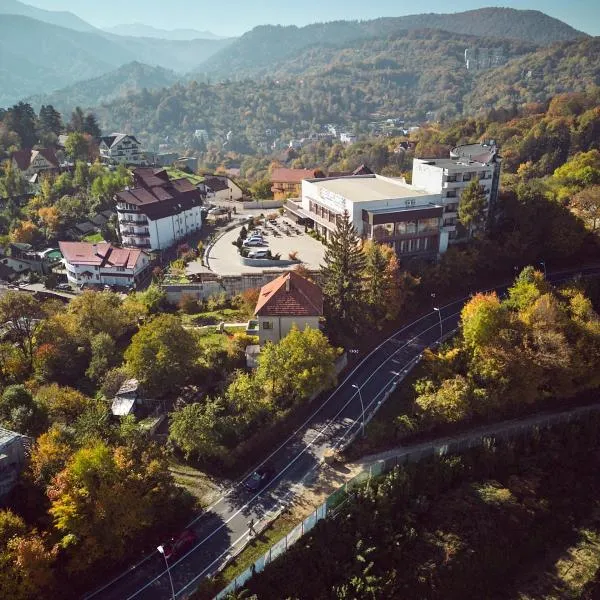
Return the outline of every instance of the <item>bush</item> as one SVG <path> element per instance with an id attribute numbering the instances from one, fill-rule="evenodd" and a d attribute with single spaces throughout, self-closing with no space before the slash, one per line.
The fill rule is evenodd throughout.
<path id="1" fill-rule="evenodd" d="M 199 312 L 200 308 L 197 299 L 193 295 L 183 293 L 178 305 L 179 310 L 185 314 L 194 314 Z"/>

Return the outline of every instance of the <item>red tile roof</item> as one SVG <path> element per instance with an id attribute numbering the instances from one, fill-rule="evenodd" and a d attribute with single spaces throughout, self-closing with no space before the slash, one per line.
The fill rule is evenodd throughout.
<path id="1" fill-rule="evenodd" d="M 25 149 L 17 151 L 12 154 L 12 157 L 17 164 L 19 170 L 24 171 L 28 169 L 34 157 L 38 153 L 44 157 L 53 167 L 58 168 L 59 164 L 55 154 L 53 150 L 49 148 L 41 148 L 37 150 Z"/>
<path id="2" fill-rule="evenodd" d="M 255 316 L 323 316 L 323 295 L 319 286 L 291 271 L 282 275 L 261 288 L 255 311 Z"/>
<path id="3" fill-rule="evenodd" d="M 60 250 L 66 261 L 72 264 L 95 266 L 106 267 L 104 266 L 112 267 L 113 266 L 134 269 L 143 251 L 139 249 L 119 248 L 113 247 L 112 244 L 105 242 L 95 244 L 88 242 L 68 242 L 60 241 L 59 246 Z"/>
<path id="4" fill-rule="evenodd" d="M 304 179 L 310 179 L 315 178 L 316 170 L 283 168 L 278 167 L 273 169 L 271 175 L 271 181 L 274 183 L 299 183 Z"/>

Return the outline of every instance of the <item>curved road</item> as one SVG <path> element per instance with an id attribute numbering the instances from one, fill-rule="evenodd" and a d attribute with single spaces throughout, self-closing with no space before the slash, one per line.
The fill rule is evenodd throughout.
<path id="1" fill-rule="evenodd" d="M 468 297 L 443 306 L 439 311 L 432 311 L 399 330 L 376 348 L 360 362 L 298 430 L 268 456 L 261 465 L 267 462 L 275 469 L 276 475 L 268 485 L 258 493 L 247 492 L 240 484 L 234 486 L 190 524 L 200 539 L 195 547 L 169 565 L 175 596 L 183 599 L 192 592 L 201 579 L 215 572 L 224 559 L 244 545 L 248 539 L 248 522 L 253 519 L 257 529 L 268 512 L 288 503 L 300 490 L 304 478 L 317 468 L 326 449 L 340 445 L 361 426 L 362 412 L 369 414 L 393 384 L 402 379 L 411 365 L 418 360 L 423 349 L 438 342 L 442 336 L 458 326 L 461 310 Z M 85 596 L 86 600 L 168 600 L 172 597 L 171 586 L 163 557 L 156 552 L 97 590 Z M 579 273 L 587 277 L 600 277 L 600 267 L 591 267 L 548 275 L 548 280 L 558 282 Z M 498 293 L 503 293 L 506 288 L 497 288 Z"/>

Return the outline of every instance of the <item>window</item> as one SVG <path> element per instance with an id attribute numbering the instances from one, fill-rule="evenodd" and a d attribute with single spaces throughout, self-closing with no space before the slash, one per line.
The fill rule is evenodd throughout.
<path id="1" fill-rule="evenodd" d="M 471 173 L 464 173 L 463 176 L 463 181 L 466 182 L 471 180 Z"/>
<path id="2" fill-rule="evenodd" d="M 454 198 L 457 196 L 456 191 L 457 190 L 449 190 L 448 192 L 447 190 L 445 197 L 448 198 Z"/>
<path id="3" fill-rule="evenodd" d="M 437 230 L 439 221 L 437 217 L 431 217 L 433 218 L 420 219 L 418 222 L 418 233 Z"/>
<path id="4" fill-rule="evenodd" d="M 387 223 L 385 224 L 373 225 L 373 239 L 382 239 L 390 237 L 394 235 L 394 223 Z"/>
<path id="5" fill-rule="evenodd" d="M 456 175 L 448 175 L 446 178 L 446 182 L 456 182 L 457 180 Z"/>
<path id="6" fill-rule="evenodd" d="M 264 321 L 262 324 L 263 331 L 264 330 L 271 330 L 273 329 L 272 322 L 268 321 Z"/>

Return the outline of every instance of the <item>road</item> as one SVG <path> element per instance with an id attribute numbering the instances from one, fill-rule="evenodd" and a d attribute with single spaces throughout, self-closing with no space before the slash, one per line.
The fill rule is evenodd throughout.
<path id="1" fill-rule="evenodd" d="M 393 384 L 402 379 L 409 366 L 417 360 L 425 347 L 433 345 L 445 334 L 458 326 L 461 309 L 468 297 L 441 307 L 441 311 L 432 311 L 404 327 L 382 343 L 360 362 L 298 430 L 270 454 L 261 464 L 268 463 L 277 473 L 266 487 L 258 493 L 248 492 L 238 483 L 192 522 L 191 526 L 198 535 L 199 542 L 188 553 L 169 564 L 176 597 L 184 598 L 193 591 L 200 580 L 215 571 L 227 555 L 231 554 L 248 540 L 248 522 L 252 519 L 257 527 L 268 512 L 280 505 L 288 503 L 294 495 L 300 492 L 303 479 L 317 468 L 326 449 L 341 445 L 361 424 L 363 413 L 368 414 Z M 86 599 L 121 600 L 169 600 L 171 596 L 170 582 L 163 557 L 157 552 L 87 596 Z M 549 279 L 556 282 L 579 273 L 591 277 L 600 276 L 600 266 L 548 275 Z M 504 293 L 504 288 L 498 288 L 499 293 Z"/>

